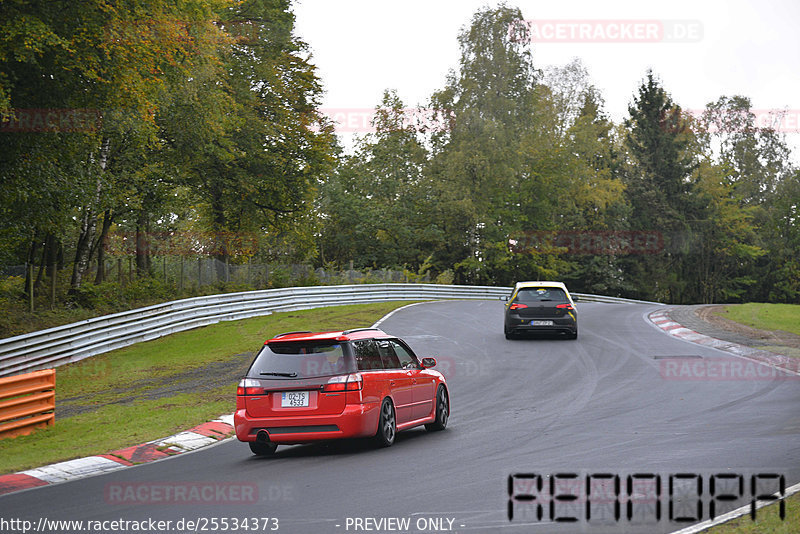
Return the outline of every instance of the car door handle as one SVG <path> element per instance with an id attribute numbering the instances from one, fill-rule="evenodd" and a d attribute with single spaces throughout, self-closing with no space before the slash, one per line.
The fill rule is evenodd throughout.
<path id="1" fill-rule="evenodd" d="M 390 385 L 393 386 L 396 384 L 395 380 L 390 380 Z"/>

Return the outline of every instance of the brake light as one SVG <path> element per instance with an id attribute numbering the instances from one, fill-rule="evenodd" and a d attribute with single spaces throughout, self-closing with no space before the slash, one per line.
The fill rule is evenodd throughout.
<path id="1" fill-rule="evenodd" d="M 337 382 L 335 383 L 330 383 L 322 385 L 322 392 L 338 392 L 345 391 L 346 384 L 343 382 Z"/>
<path id="2" fill-rule="evenodd" d="M 260 385 L 258 381 L 250 379 L 242 379 L 237 387 L 237 396 L 254 395 L 264 395 L 268 394 L 266 389 Z"/>
<path id="3" fill-rule="evenodd" d="M 345 376 L 337 376 L 330 379 L 327 383 L 322 386 L 322 392 L 328 392 L 357 391 L 362 389 L 363 382 L 360 374 L 355 373 Z"/>
<path id="4" fill-rule="evenodd" d="M 558 308 L 570 310 L 572 310 L 574 309 L 572 305 L 573 304 L 566 303 L 564 304 L 559 304 L 555 307 Z"/>
<path id="5" fill-rule="evenodd" d="M 349 375 L 347 380 L 346 387 L 346 391 L 358 391 L 362 389 L 363 383 L 362 376 L 357 373 Z"/>
<path id="6" fill-rule="evenodd" d="M 322 390 L 324 393 L 340 391 L 359 391 L 364 383 L 364 382 L 359 373 L 355 373 L 345 376 L 335 376 L 329 380 L 327 384 L 322 384 Z"/>
<path id="7" fill-rule="evenodd" d="M 514 310 L 523 308 L 527 308 L 528 306 L 524 304 L 518 303 L 514 303 L 510 305 L 510 310 Z"/>

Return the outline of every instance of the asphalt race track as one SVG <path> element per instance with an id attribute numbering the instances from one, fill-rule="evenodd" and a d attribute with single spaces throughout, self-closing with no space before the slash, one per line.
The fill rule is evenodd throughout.
<path id="1" fill-rule="evenodd" d="M 705 362 L 733 356 L 670 337 L 651 325 L 645 318 L 657 305 L 579 303 L 580 336 L 576 342 L 556 337 L 505 341 L 502 330 L 502 301 L 452 301 L 427 303 L 400 310 L 380 326 L 386 331 L 406 339 L 419 356 L 435 356 L 449 381 L 452 413 L 447 431 L 430 434 L 422 428 L 399 434 L 394 447 L 379 450 L 360 440 L 333 444 L 280 447 L 274 458 L 254 458 L 246 445 L 233 440 L 201 451 L 104 475 L 0 497 L 0 515 L 39 522 L 39 518 L 100 521 L 153 519 L 173 522 L 164 532 L 222 531 L 221 518 L 234 519 L 277 517 L 279 532 L 302 533 L 384 532 L 505 532 L 672 532 L 692 523 L 691 518 L 708 519 L 712 502 L 718 514 L 749 502 L 754 476 L 759 487 L 769 487 L 771 474 L 784 475 L 787 488 L 800 480 L 800 380 L 761 375 L 733 380 L 668 376 L 664 365 Z M 570 523 L 552 521 L 547 488 L 556 484 L 554 494 L 582 485 L 587 477 L 606 486 L 601 495 L 576 491 L 577 499 L 553 501 L 556 517 L 576 519 Z M 156 489 L 181 487 L 185 489 L 212 487 L 224 489 L 191 502 L 163 502 Z M 728 475 L 716 479 L 716 493 L 742 495 L 735 502 L 711 501 L 711 476 Z M 512 480 L 514 520 L 509 520 L 509 479 L 509 475 L 531 474 L 535 478 Z M 151 502 L 122 502 L 126 493 L 145 492 Z M 261 521 L 251 532 L 270 532 L 276 523 Z M 175 528 L 179 520 L 201 521 L 200 528 Z M 627 516 L 628 475 L 632 485 L 631 517 Z M 613 513 L 615 502 L 621 503 L 618 520 Z M 530 494 L 537 500 L 526 502 L 517 497 Z M 389 517 L 410 523 L 403 529 Z M 611 490 L 618 475 L 621 489 Z"/>

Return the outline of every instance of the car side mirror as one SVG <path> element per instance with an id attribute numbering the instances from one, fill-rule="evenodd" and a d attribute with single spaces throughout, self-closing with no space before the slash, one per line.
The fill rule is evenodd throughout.
<path id="1" fill-rule="evenodd" d="M 423 358 L 421 364 L 423 369 L 426 369 L 430 368 L 435 367 L 437 363 L 435 359 L 436 358 L 429 357 L 425 357 L 427 358 Z"/>
<path id="2" fill-rule="evenodd" d="M 499 297 L 499 299 L 503 301 L 507 301 L 509 300 L 509 296 L 507 295 L 505 296 Z"/>

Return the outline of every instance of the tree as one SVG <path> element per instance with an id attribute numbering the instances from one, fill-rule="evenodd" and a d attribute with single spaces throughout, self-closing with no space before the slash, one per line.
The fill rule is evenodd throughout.
<path id="1" fill-rule="evenodd" d="M 656 78 L 652 71 L 648 71 L 629 109 L 630 116 L 625 122 L 627 130 L 625 144 L 630 156 L 623 169 L 627 195 L 631 206 L 630 226 L 632 230 L 661 232 L 664 237 L 665 249 L 663 253 L 627 259 L 624 265 L 632 285 L 640 288 L 638 297 L 676 302 L 681 300 L 685 283 L 681 276 L 683 254 L 687 251 L 690 230 L 687 219 L 690 208 L 691 175 L 696 166 L 696 155 L 693 151 L 693 132 L 687 127 L 685 116 Z"/>
<path id="2" fill-rule="evenodd" d="M 354 154 L 344 158 L 336 173 L 325 183 L 322 190 L 320 212 L 324 215 L 321 240 L 321 260 L 343 265 L 353 259 L 358 267 L 409 267 L 416 272 L 421 267 L 432 249 L 441 244 L 441 234 L 436 225 L 429 224 L 428 214 L 431 208 L 430 185 L 425 176 L 428 157 L 427 151 L 418 138 L 418 132 L 401 100 L 394 91 L 386 90 L 372 122 L 375 132 L 360 139 Z"/>
<path id="3" fill-rule="evenodd" d="M 509 232 L 523 229 L 524 222 L 517 217 L 521 184 L 525 178 L 522 162 L 521 140 L 532 126 L 535 102 L 534 95 L 535 76 L 521 11 L 501 5 L 495 9 L 485 8 L 474 14 L 470 26 L 460 32 L 461 58 L 459 72 L 450 74 L 446 87 L 432 96 L 432 108 L 448 119 L 449 130 L 432 134 L 433 157 L 430 176 L 438 200 L 432 217 L 447 239 L 434 255 L 434 266 L 440 271 L 456 266 L 457 280 L 463 282 L 486 283 L 498 281 L 493 271 L 504 268 L 512 258 L 508 250 Z M 516 35 L 508 30 L 517 28 L 524 35 Z"/>
<path id="4" fill-rule="evenodd" d="M 195 90 L 200 94 L 212 96 L 199 98 L 198 103 L 217 106 L 201 127 L 204 135 L 196 152 L 187 149 L 197 142 L 180 133 L 181 126 L 170 131 L 170 138 L 191 168 L 188 181 L 194 188 L 210 230 L 222 236 L 230 232 L 252 232 L 293 235 L 298 255 L 313 255 L 312 228 L 308 223 L 317 184 L 333 167 L 334 139 L 330 125 L 325 123 L 318 112 L 321 87 L 314 68 L 305 57 L 306 45 L 293 34 L 294 17 L 286 0 L 248 0 L 233 5 L 224 12 L 221 25 L 234 39 L 234 44 L 222 58 L 225 75 L 220 83 L 213 79 Z M 223 238 L 214 249 L 220 268 L 232 256 Z M 196 121 L 196 106 L 189 106 L 183 119 L 185 125 Z M 222 116 L 219 125 L 212 121 Z"/>

